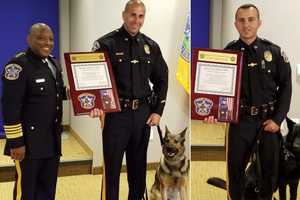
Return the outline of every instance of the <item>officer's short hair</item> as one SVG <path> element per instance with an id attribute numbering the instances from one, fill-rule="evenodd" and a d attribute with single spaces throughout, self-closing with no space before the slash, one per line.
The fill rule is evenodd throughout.
<path id="1" fill-rule="evenodd" d="M 48 30 L 52 32 L 52 30 L 47 24 L 43 23 L 36 23 L 32 25 L 29 30 L 28 34 L 30 35 L 34 32 L 37 31 L 41 31 Z"/>
<path id="2" fill-rule="evenodd" d="M 260 13 L 258 8 L 253 4 L 249 4 L 251 3 L 247 4 L 244 4 L 240 6 L 237 10 L 235 14 L 235 19 L 237 19 L 237 14 L 240 9 L 247 9 L 252 8 L 256 9 L 257 13 L 257 16 L 259 20 L 260 18 Z"/>
<path id="3" fill-rule="evenodd" d="M 130 0 L 126 3 L 124 11 L 125 13 L 130 7 L 131 6 L 135 4 L 142 6 L 146 12 L 146 8 L 144 3 L 140 0 Z"/>

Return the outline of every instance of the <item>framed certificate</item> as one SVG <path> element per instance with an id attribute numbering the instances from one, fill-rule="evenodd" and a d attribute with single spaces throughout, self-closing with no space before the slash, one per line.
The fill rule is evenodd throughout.
<path id="1" fill-rule="evenodd" d="M 197 119 L 201 120 L 209 116 L 214 116 L 218 121 L 235 123 L 238 122 L 239 110 L 240 87 L 242 70 L 242 52 L 236 52 L 212 49 L 195 48 L 192 53 L 192 60 L 191 77 L 192 81 L 191 90 L 191 110 L 192 119 Z"/>
<path id="2" fill-rule="evenodd" d="M 64 54 L 66 64 L 66 68 L 70 87 L 71 98 L 75 115 L 89 114 L 90 111 L 95 108 L 102 108 L 106 112 L 117 112 L 121 110 L 115 82 L 110 62 L 106 53 L 104 52 L 71 52 Z"/>

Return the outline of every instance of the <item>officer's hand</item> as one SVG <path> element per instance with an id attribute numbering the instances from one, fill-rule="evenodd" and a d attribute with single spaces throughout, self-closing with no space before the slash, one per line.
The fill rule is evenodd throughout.
<path id="1" fill-rule="evenodd" d="M 93 118 L 98 117 L 99 117 L 100 123 L 102 125 L 100 125 L 102 129 L 104 126 L 104 122 L 105 114 L 103 110 L 98 108 L 96 108 L 92 110 L 91 111 L 89 115 L 89 116 Z"/>
<path id="2" fill-rule="evenodd" d="M 22 147 L 14 148 L 10 149 L 10 153 L 11 157 L 13 160 L 17 160 L 22 161 L 24 159 L 25 155 L 25 146 L 20 146 Z"/>
<path id="3" fill-rule="evenodd" d="M 156 113 L 152 113 L 149 117 L 146 123 L 147 124 L 150 126 L 157 126 L 159 124 L 161 116 L 160 115 Z"/>
<path id="4" fill-rule="evenodd" d="M 267 120 L 263 123 L 264 127 L 264 130 L 268 132 L 275 133 L 277 133 L 280 129 L 280 128 L 273 120 L 269 119 Z"/>
<path id="5" fill-rule="evenodd" d="M 204 118 L 203 122 L 206 123 L 217 123 L 218 122 L 217 119 L 214 118 L 214 116 L 209 116 L 205 118 Z"/>
<path id="6" fill-rule="evenodd" d="M 90 114 L 88 115 L 93 118 L 98 117 L 103 117 L 105 115 L 103 110 L 98 108 L 94 108 L 96 109 L 91 110 Z"/>

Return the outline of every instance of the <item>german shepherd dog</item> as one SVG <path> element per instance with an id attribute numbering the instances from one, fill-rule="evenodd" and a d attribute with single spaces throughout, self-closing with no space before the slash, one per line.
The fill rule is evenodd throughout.
<path id="1" fill-rule="evenodd" d="M 184 147 L 185 136 L 187 128 L 178 134 L 171 134 L 166 126 L 165 135 L 163 139 L 162 151 L 163 153 L 158 167 L 156 171 L 155 177 L 155 181 L 151 188 L 150 195 L 150 200 L 176 200 L 178 199 L 183 200 L 187 200 L 187 189 L 189 166 L 190 164 L 188 159 L 185 154 L 185 145 Z"/>

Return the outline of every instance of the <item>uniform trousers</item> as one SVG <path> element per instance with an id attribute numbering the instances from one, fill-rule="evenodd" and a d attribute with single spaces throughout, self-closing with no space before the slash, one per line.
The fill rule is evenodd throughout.
<path id="1" fill-rule="evenodd" d="M 40 159 L 25 159 L 21 161 L 15 161 L 16 167 L 16 179 L 14 189 L 14 200 L 55 200 L 56 185 L 58 172 L 59 160 L 59 156 L 55 157 Z"/>
<path id="2" fill-rule="evenodd" d="M 228 199 L 235 200 L 247 200 L 252 198 L 248 198 L 243 187 L 244 184 L 243 179 L 246 166 L 248 162 L 251 150 L 255 142 L 257 133 L 261 127 L 263 120 L 249 117 L 243 117 L 238 124 L 230 124 L 228 136 L 227 153 L 228 187 L 229 191 Z M 273 193 L 276 188 L 278 176 L 279 155 L 280 145 L 280 136 L 276 133 L 263 132 L 263 136 L 260 142 L 259 151 L 260 155 L 262 175 L 262 188 L 258 198 L 254 198 L 261 200 L 271 200 Z"/>
<path id="3" fill-rule="evenodd" d="M 119 183 L 120 173 L 124 152 L 126 152 L 127 176 L 129 189 L 128 200 L 141 200 L 145 191 L 146 183 L 147 152 L 150 133 L 150 127 L 145 123 L 150 115 L 150 106 L 144 102 L 137 110 L 126 109 L 120 112 L 106 114 L 103 132 L 103 148 L 105 167 L 105 189 L 106 191 L 105 196 L 106 200 L 119 200 Z"/>

